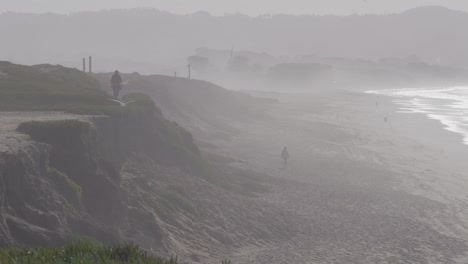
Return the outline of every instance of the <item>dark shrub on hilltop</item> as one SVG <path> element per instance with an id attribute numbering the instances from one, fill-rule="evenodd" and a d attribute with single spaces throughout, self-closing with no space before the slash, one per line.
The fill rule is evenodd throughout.
<path id="1" fill-rule="evenodd" d="M 30 135 L 32 139 L 43 142 L 59 144 L 72 147 L 79 141 L 82 134 L 87 132 L 90 127 L 89 123 L 76 120 L 58 120 L 56 121 L 34 121 L 24 122 L 19 125 L 17 129 L 20 132 Z"/>

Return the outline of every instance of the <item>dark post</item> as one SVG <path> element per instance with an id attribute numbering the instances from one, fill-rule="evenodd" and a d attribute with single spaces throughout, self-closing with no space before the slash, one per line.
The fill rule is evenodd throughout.
<path id="1" fill-rule="evenodd" d="M 87 59 L 83 58 L 83 72 L 86 72 L 86 60 Z"/>
<path id="2" fill-rule="evenodd" d="M 188 79 L 191 79 L 191 64 L 189 64 L 187 65 L 188 69 Z"/>
<path id="3" fill-rule="evenodd" d="M 92 56 L 89 56 L 89 73 L 92 73 Z"/>

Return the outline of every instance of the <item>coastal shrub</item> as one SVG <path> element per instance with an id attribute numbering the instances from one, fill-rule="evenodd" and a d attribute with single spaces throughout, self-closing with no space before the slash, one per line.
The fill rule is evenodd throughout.
<path id="1" fill-rule="evenodd" d="M 198 211 L 189 198 L 187 198 L 177 192 L 172 191 L 168 191 L 162 194 L 163 203 L 170 209 L 178 208 L 194 215 L 198 215 Z"/>
<path id="2" fill-rule="evenodd" d="M 111 100 L 107 100 L 106 104 L 102 105 L 78 104 L 73 104 L 63 107 L 64 111 L 69 113 L 85 115 L 104 115 L 109 116 L 113 118 L 131 120 L 137 120 L 149 118 L 153 117 L 154 110 L 155 111 L 160 113 L 160 111 L 155 105 L 151 98 L 143 94 L 136 93 L 125 95 L 121 100 L 125 102 L 133 101 L 135 102 L 129 104 L 124 107 L 120 106 L 117 102 L 112 102 Z"/>
<path id="3" fill-rule="evenodd" d="M 178 264 L 177 258 L 165 259 L 151 256 L 149 253 L 139 249 L 138 245 L 131 243 L 113 246 L 110 247 L 95 243 L 87 242 L 74 242 L 61 247 L 51 248 L 53 247 L 43 248 L 16 248 L 0 249 L 0 263 L 15 263 L 24 264 L 28 263 L 43 264 L 60 264 L 64 263 L 71 264 L 92 264 L 96 263 L 119 264 L 135 264 L 139 263 L 152 264 Z"/>
<path id="4" fill-rule="evenodd" d="M 162 149 L 164 153 L 164 158 L 175 162 L 185 169 L 193 175 L 201 178 L 211 183 L 216 184 L 223 184 L 223 179 L 217 175 L 216 171 L 209 166 L 197 150 L 197 153 L 190 149 L 187 145 L 182 142 L 178 141 L 168 141 L 166 140 L 162 142 Z"/>
<path id="5" fill-rule="evenodd" d="M 81 187 L 70 178 L 67 174 L 56 169 L 48 165 L 47 166 L 47 170 L 48 176 L 52 178 L 54 182 L 57 186 L 61 194 L 66 197 L 66 200 L 70 202 L 75 206 L 81 206 L 82 193 L 83 191 Z"/>
<path id="6" fill-rule="evenodd" d="M 99 82 L 91 76 L 78 70 L 55 65 L 44 65 L 28 66 L 18 65 L 7 62 L 0 62 L 0 71 L 6 74 L 0 80 L 0 111 L 23 110 L 27 111 L 44 110 L 65 110 L 69 105 L 74 104 L 105 105 L 111 103 L 105 98 L 109 97 L 100 88 Z"/>
<path id="7" fill-rule="evenodd" d="M 135 101 L 136 102 L 128 105 L 130 106 L 134 105 L 141 106 L 142 106 L 148 109 L 152 110 L 156 108 L 156 106 L 153 100 L 148 95 L 141 93 L 131 93 L 124 95 L 122 98 L 123 101 L 127 102 L 131 101 Z"/>
<path id="8" fill-rule="evenodd" d="M 168 135 L 173 137 L 173 140 L 184 146 L 189 150 L 194 153 L 198 155 L 200 152 L 198 148 L 193 142 L 193 138 L 191 134 L 183 128 L 179 126 L 176 122 L 168 121 L 167 119 L 166 126 L 166 132 Z"/>
<path id="9" fill-rule="evenodd" d="M 89 123 L 77 120 L 58 120 L 54 121 L 31 121 L 20 123 L 17 129 L 17 131 L 30 135 L 33 140 L 49 143 L 57 143 L 62 144 L 65 146 L 69 146 L 75 143 L 80 140 L 82 134 L 87 132 L 90 128 L 90 124 Z"/>
<path id="10" fill-rule="evenodd" d="M 73 214 L 77 215 L 79 214 L 75 207 L 62 195 L 59 193 L 54 191 L 54 192 L 60 200 Z"/>
<path id="11" fill-rule="evenodd" d="M 65 112 L 74 114 L 87 115 L 104 115 L 119 119 L 126 118 L 138 118 L 145 114 L 145 110 L 140 107 L 136 107 L 130 106 L 123 107 L 119 105 L 70 105 L 64 109 Z"/>
<path id="12" fill-rule="evenodd" d="M 117 103 L 110 100 L 110 96 L 103 91 L 98 81 L 92 76 L 75 69 L 68 68 L 58 65 L 49 65 L 45 64 L 33 66 L 26 66 L 0 61 L 0 71 L 5 74 L 0 79 L 0 111 L 63 111 L 71 113 L 97 115 L 107 115 L 116 117 L 139 114 L 155 108 L 154 102 L 148 97 L 142 94 L 130 94 L 125 96 L 122 100 L 127 101 L 132 100 L 138 102 L 130 104 L 126 107 L 122 107 Z"/>

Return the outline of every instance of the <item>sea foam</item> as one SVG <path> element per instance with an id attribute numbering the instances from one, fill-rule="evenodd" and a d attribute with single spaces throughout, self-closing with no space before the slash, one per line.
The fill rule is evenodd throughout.
<path id="1" fill-rule="evenodd" d="M 446 130 L 463 135 L 463 143 L 468 145 L 468 87 L 463 87 L 459 86 L 457 87 L 430 89 L 411 88 L 407 89 L 392 89 L 367 91 L 366 94 L 373 94 L 389 96 L 393 98 L 393 102 L 400 107 L 398 113 L 420 114 L 424 114 L 430 119 L 437 120 L 443 125 Z"/>

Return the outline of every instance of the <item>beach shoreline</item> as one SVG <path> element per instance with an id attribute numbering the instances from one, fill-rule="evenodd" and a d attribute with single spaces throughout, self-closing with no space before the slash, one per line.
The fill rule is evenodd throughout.
<path id="1" fill-rule="evenodd" d="M 467 216 L 466 191 L 468 185 L 463 173 L 468 168 L 462 158 L 468 154 L 468 146 L 462 144 L 461 137 L 444 129 L 438 121 L 428 119 L 423 115 L 398 113 L 398 106 L 393 103 L 390 97 L 376 96 L 354 91 L 324 91 L 300 95 L 272 94 L 281 103 L 269 111 L 271 120 L 260 120 L 253 124 L 245 124 L 242 128 L 243 132 L 221 146 L 221 154 L 248 161 L 238 166 L 271 175 L 275 187 L 272 193 L 262 198 L 267 202 L 290 211 L 305 231 L 294 241 L 286 241 L 272 248 L 244 248 L 232 259 L 256 260 L 260 263 L 281 263 L 292 258 L 301 263 L 305 260 L 321 263 L 346 261 L 350 263 L 387 263 L 391 261 L 408 261 L 414 263 L 467 263 L 468 220 Z M 285 144 L 290 151 L 291 161 L 287 168 L 281 169 L 279 153 Z M 420 251 L 403 253 L 409 247 Z M 299 252 L 294 256 L 287 252 Z M 324 249 L 324 244 L 329 245 L 329 249 Z M 270 262 L 261 259 L 276 259 Z"/>
<path id="2" fill-rule="evenodd" d="M 386 108 L 389 113 L 389 123 L 390 127 L 389 131 L 383 131 L 379 132 L 386 138 L 392 140 L 394 146 L 398 146 L 399 151 L 394 152 L 382 147 L 377 149 L 379 153 L 388 155 L 387 159 L 396 160 L 398 155 L 405 156 L 408 163 L 404 167 L 410 167 L 413 169 L 410 174 L 412 178 L 416 180 L 413 184 L 419 183 L 420 187 L 407 188 L 411 193 L 422 195 L 428 198 L 444 202 L 456 200 L 466 201 L 467 195 L 465 191 L 468 186 L 468 176 L 465 176 L 468 169 L 468 165 L 464 159 L 468 154 L 468 146 L 464 144 L 462 135 L 451 131 L 448 131 L 440 121 L 428 118 L 425 114 L 419 113 L 399 113 L 399 106 L 392 102 L 392 98 L 385 96 L 376 96 L 377 99 L 383 102 L 382 107 Z M 398 174 L 403 175 L 408 174 L 401 167 L 397 168 L 398 163 L 393 163 L 392 169 Z M 408 183 L 409 177 L 399 177 Z M 413 158 L 413 163 L 408 162 Z"/>

